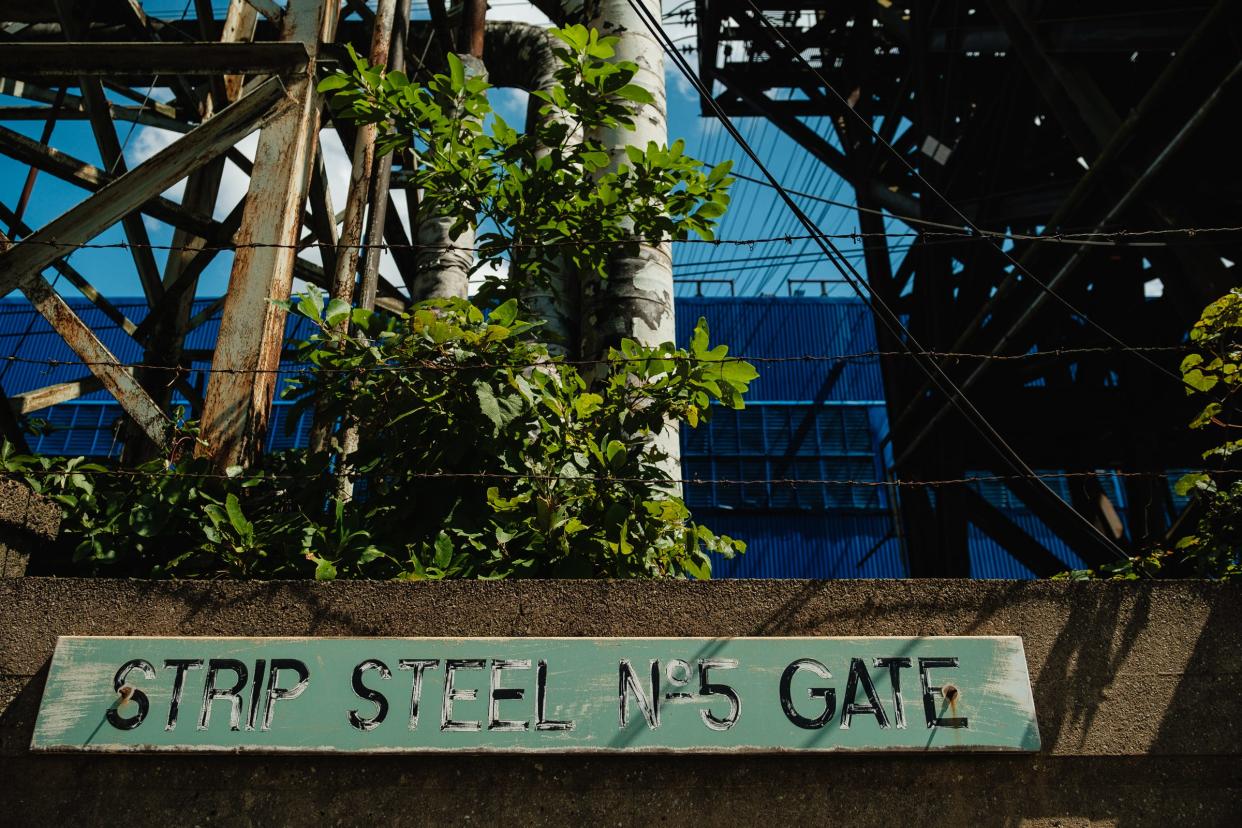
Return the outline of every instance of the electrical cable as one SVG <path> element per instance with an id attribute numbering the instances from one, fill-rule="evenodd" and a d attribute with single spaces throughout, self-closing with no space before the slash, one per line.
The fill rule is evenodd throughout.
<path id="1" fill-rule="evenodd" d="M 925 354 L 925 350 L 881 297 L 867 287 L 864 278 L 845 260 L 832 240 L 824 238 L 792 197 L 787 193 L 736 129 L 726 113 L 668 39 L 658 19 L 638 0 L 626 0 L 628 4 L 690 83 L 695 87 L 742 150 L 771 182 L 786 205 L 813 236 L 827 258 L 834 263 L 853 288 L 891 334 L 909 350 Z M 1034 472 L 956 385 L 935 359 L 915 359 L 931 381 L 1014 470 L 1025 476 L 1033 476 Z M 1071 519 L 1077 521 L 1097 543 L 1107 549 L 1121 561 L 1128 556 L 1118 545 L 1078 512 L 1066 504 Z M 1049 497 L 1056 498 L 1056 494 L 1043 481 L 1037 481 Z"/>
<path id="2" fill-rule="evenodd" d="M 769 30 L 794 56 L 801 65 L 813 74 L 816 78 L 841 105 L 858 121 L 913 175 L 969 228 L 976 233 L 982 232 L 974 223 L 945 196 L 921 175 L 913 165 L 875 130 L 871 123 L 851 106 L 844 98 L 761 11 L 752 0 L 743 0 L 753 11 L 758 22 Z M 1020 272 L 1032 280 L 1045 293 L 1058 301 L 1068 310 L 1118 345 L 1125 345 L 1124 341 L 1091 318 L 1041 280 L 999 245 L 993 242 L 993 246 Z M 1155 361 L 1140 355 L 1140 359 L 1156 370 L 1183 384 L 1184 379 Z"/>

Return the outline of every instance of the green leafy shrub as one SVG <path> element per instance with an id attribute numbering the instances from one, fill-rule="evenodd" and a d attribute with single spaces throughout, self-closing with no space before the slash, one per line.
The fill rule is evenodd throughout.
<path id="1" fill-rule="evenodd" d="M 418 303 L 400 316 L 364 310 L 310 292 L 285 306 L 315 323 L 316 334 L 296 346 L 304 371 L 286 391 L 291 400 L 359 430 L 359 445 L 346 455 L 335 438 L 328 453 L 293 451 L 265 456 L 257 466 L 216 475 L 205 460 L 178 456 L 123 470 L 75 459 L 17 456 L 5 445 L 0 467 L 64 506 L 63 538 L 72 548 L 72 571 L 114 575 L 437 579 L 451 577 L 709 577 L 711 552 L 730 556 L 745 545 L 694 522 L 654 436 L 672 422 L 697 427 L 718 404 L 738 408 L 756 370 L 709 343 L 706 322 L 699 321 L 688 349 L 623 340 L 598 363 L 577 364 L 549 354 L 538 319 L 524 319 L 511 296 L 564 265 L 604 278 L 609 257 L 633 237 L 708 238 L 728 203 L 728 164 L 708 170 L 681 146 L 630 148 L 616 165 L 597 142 L 569 137 L 602 129 L 632 128 L 632 109 L 651 95 L 633 83 L 633 63 L 609 63 L 615 41 L 579 26 L 556 31 L 559 68 L 533 131 L 520 135 L 496 115 L 488 133 L 486 86 L 450 55 L 450 71 L 421 87 L 354 57 L 354 68 L 320 83 L 343 118 L 382 125 L 381 150 L 416 149 L 424 205 L 455 218 L 458 229 L 483 217 L 478 266 L 508 262 L 508 279 L 492 281 L 482 300 L 490 312 L 459 298 Z M 356 496 L 343 498 L 337 479 L 346 471 Z M 197 439 L 191 423 L 178 445 Z"/>
<path id="2" fill-rule="evenodd" d="M 1193 496 L 1198 516 L 1194 528 L 1169 549 L 1157 548 L 1100 570 L 1100 576 L 1128 579 L 1159 576 L 1173 570 L 1198 577 L 1223 578 L 1242 575 L 1242 483 L 1235 472 L 1196 471 L 1182 476 L 1173 487 L 1179 496 Z M 1203 452 L 1205 462 L 1225 462 L 1242 451 L 1242 439 L 1234 437 L 1241 428 L 1235 397 L 1242 384 L 1242 288 L 1236 288 L 1207 306 L 1189 333 L 1190 343 L 1198 350 L 1186 356 L 1179 367 L 1187 395 L 1204 395 L 1211 398 L 1189 424 L 1190 429 L 1212 431 L 1229 439 Z M 1070 578 L 1089 578 L 1097 575 L 1089 569 L 1065 574 Z"/>
<path id="3" fill-rule="evenodd" d="M 709 551 L 728 556 L 744 550 L 744 544 L 694 522 L 651 439 L 668 419 L 700 424 L 718 403 L 740 408 L 754 368 L 709 345 L 707 325 L 701 320 L 688 349 L 644 347 L 627 340 L 604 359 L 605 376 L 590 392 L 577 366 L 550 357 L 510 300 L 486 315 L 465 300 L 428 301 L 399 316 L 332 305 L 322 312 L 318 298 L 307 295 L 291 307 L 316 322 L 319 331 L 297 348 L 307 367 L 287 393 L 304 406 L 323 398 L 335 416 L 359 424 L 360 443 L 350 460 L 359 495 L 349 502 L 333 498 L 332 456 L 293 451 L 269 456 L 261 468 L 214 476 L 201 458 L 153 462 L 132 470 L 115 469 L 81 459 L 15 456 L 6 443 L 0 465 L 65 507 L 64 532 L 79 570 L 97 574 L 174 576 L 444 578 L 710 576 Z M 351 316 L 358 333 L 340 331 L 341 315 Z"/>

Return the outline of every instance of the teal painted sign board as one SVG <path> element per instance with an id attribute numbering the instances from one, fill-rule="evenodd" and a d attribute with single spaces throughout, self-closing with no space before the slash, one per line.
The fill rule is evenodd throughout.
<path id="1" fill-rule="evenodd" d="M 32 739 L 33 751 L 126 751 L 351 753 L 430 752 L 733 752 L 932 751 L 1035 752 L 1041 746 L 1022 641 L 1018 637 L 580 638 L 225 638 L 60 637 L 55 651 Z"/>

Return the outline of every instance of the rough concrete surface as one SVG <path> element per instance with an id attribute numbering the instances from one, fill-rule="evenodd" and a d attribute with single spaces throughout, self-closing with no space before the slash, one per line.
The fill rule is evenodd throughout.
<path id="1" fill-rule="evenodd" d="M 0 577 L 18 577 L 25 574 L 31 552 L 43 544 L 49 544 L 55 540 L 59 532 L 61 517 L 60 510 L 54 502 L 33 492 L 22 482 L 10 478 L 0 477 Z"/>
<path id="2" fill-rule="evenodd" d="M 160 582 L 22 578 L 0 580 L 0 798 L 16 824 L 123 819 L 128 823 L 245 824 L 534 824 L 687 822 L 699 825 L 774 823 L 1021 825 L 1043 826 L 1232 825 L 1242 819 L 1242 646 L 1242 586 L 1199 582 L 1103 583 L 916 581 L 539 582 L 408 584 L 365 582 Z M 1044 748 L 1038 756 L 576 756 L 225 757 L 33 756 L 26 749 L 56 636 L 73 634 L 147 635 L 566 636 L 883 635 L 1020 635 L 1024 640 Z"/>

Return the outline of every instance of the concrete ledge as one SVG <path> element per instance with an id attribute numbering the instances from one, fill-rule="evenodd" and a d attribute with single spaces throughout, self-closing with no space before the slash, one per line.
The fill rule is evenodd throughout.
<path id="1" fill-rule="evenodd" d="M 23 482 L 10 478 L 0 477 L 0 578 L 21 576 L 25 574 L 31 551 L 52 544 L 58 536 L 61 519 L 60 509 L 55 502 L 34 492 Z"/>
<path id="2" fill-rule="evenodd" d="M 885 824 L 931 818 L 964 820 L 963 824 L 1148 825 L 1195 820 L 1200 824 L 1231 824 L 1242 798 L 1242 646 L 1242 585 L 1196 582 L 1067 584 L 1050 582 L 909 581 L 542 582 L 409 584 L 364 582 L 167 582 L 24 578 L 0 580 L 0 786 L 22 823 L 124 811 L 137 824 L 168 817 L 174 810 L 193 823 L 234 822 L 241 812 L 274 822 L 462 822 L 466 819 L 556 824 L 585 818 L 627 823 L 677 817 L 701 824 L 836 818 L 847 824 Z M 32 757 L 26 750 L 47 664 L 58 634 L 161 635 L 542 635 L 1020 635 L 1024 639 L 1044 747 L 1040 756 L 816 757 L 391 757 Z"/>

